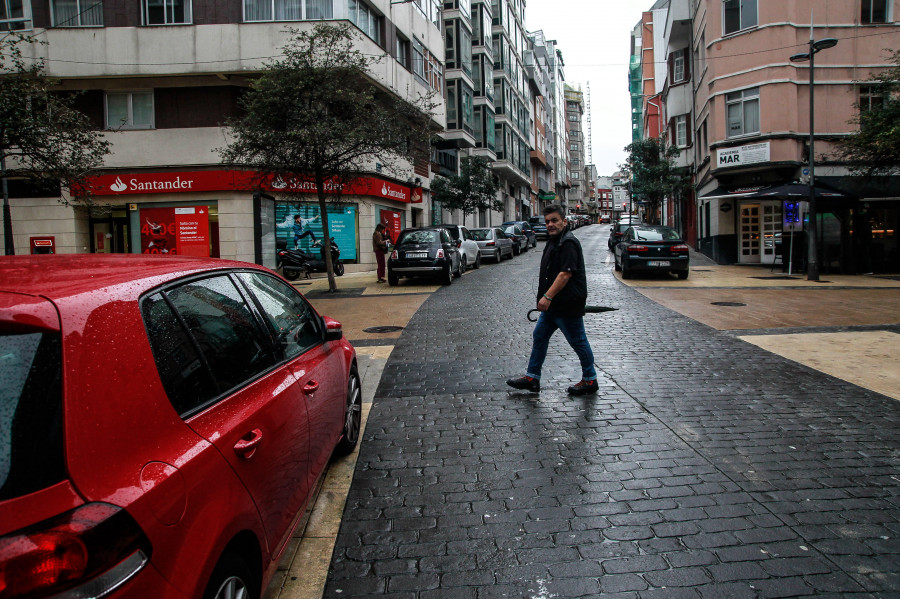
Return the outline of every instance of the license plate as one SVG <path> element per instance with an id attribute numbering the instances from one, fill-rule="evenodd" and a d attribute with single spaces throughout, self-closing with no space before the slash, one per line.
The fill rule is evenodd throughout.
<path id="1" fill-rule="evenodd" d="M 405 256 L 410 259 L 419 258 L 427 258 L 429 253 L 425 252 L 408 252 Z"/>
<path id="2" fill-rule="evenodd" d="M 670 261 L 649 261 L 647 264 L 652 267 L 667 267 L 671 265 Z"/>

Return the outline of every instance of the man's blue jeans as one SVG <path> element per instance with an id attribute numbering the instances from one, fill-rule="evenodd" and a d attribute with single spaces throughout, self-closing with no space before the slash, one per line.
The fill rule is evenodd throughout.
<path id="1" fill-rule="evenodd" d="M 582 368 L 582 380 L 593 380 L 597 378 L 592 350 L 587 339 L 582 316 L 564 316 L 545 311 L 541 312 L 533 332 L 533 345 L 526 375 L 540 380 L 542 367 L 547 354 L 550 338 L 558 328 L 561 331 L 569 344 L 577 354 Z"/>

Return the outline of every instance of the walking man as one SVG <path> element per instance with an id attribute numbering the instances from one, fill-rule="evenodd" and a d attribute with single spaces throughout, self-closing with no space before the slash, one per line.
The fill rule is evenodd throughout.
<path id="1" fill-rule="evenodd" d="M 381 283 L 385 282 L 385 255 L 387 248 L 387 240 L 385 239 L 386 227 L 383 223 L 378 223 L 373 234 L 373 250 L 375 254 L 377 266 L 377 283 Z"/>
<path id="2" fill-rule="evenodd" d="M 299 240 L 304 237 L 311 236 L 313 240 L 313 245 L 317 245 L 318 241 L 313 231 L 307 227 L 307 224 L 319 218 L 318 214 L 312 218 L 304 219 L 298 213 L 294 218 L 293 230 L 294 234 L 294 241 L 295 249 L 299 249 Z"/>
<path id="3" fill-rule="evenodd" d="M 533 332 L 533 344 L 530 358 L 525 376 L 507 380 L 507 384 L 513 388 L 537 392 L 540 388 L 542 366 L 547 354 L 550 338 L 557 329 L 561 330 L 567 341 L 579 358 L 582 371 L 581 381 L 567 389 L 569 394 L 582 395 L 597 392 L 598 386 L 593 354 L 586 336 L 583 319 L 587 296 L 586 272 L 581 244 L 567 227 L 562 207 L 555 203 L 543 209 L 548 235 L 541 262 L 537 295 L 537 308 L 540 314 Z"/>

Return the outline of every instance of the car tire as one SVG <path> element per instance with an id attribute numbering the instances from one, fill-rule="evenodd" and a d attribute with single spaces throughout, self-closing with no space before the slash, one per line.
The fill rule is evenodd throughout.
<path id="1" fill-rule="evenodd" d="M 481 265 L 481 255 L 480 250 L 477 254 L 476 252 L 476 257 L 475 262 L 473 266 L 474 269 L 479 269 Z"/>
<path id="2" fill-rule="evenodd" d="M 361 386 L 359 376 L 355 365 L 351 370 L 349 375 L 346 404 L 346 409 L 341 441 L 337 445 L 334 452 L 337 456 L 344 456 L 353 452 L 358 444 L 361 427 Z"/>
<path id="3" fill-rule="evenodd" d="M 501 263 L 503 259 L 503 255 L 502 248 L 498 248 L 496 252 L 496 256 L 495 256 L 497 264 Z"/>
<path id="4" fill-rule="evenodd" d="M 203 599 L 232 599 L 236 597 L 244 597 L 248 599 L 258 599 L 260 591 L 256 578 L 244 559 L 236 553 L 230 552 L 222 556 L 213 571 L 206 589 L 203 595 Z"/>
<path id="5" fill-rule="evenodd" d="M 398 285 L 399 281 L 399 277 L 393 273 L 389 272 L 388 275 L 388 284 L 393 287 Z"/>
<path id="6" fill-rule="evenodd" d="M 618 261 L 614 256 L 614 270 L 617 271 L 621 271 L 621 267 L 618 262 Z"/>
<path id="7" fill-rule="evenodd" d="M 449 264 L 448 264 L 445 270 L 441 275 L 441 285 L 448 286 L 452 284 L 454 277 L 453 273 Z"/>
<path id="8" fill-rule="evenodd" d="M 461 277 L 467 268 L 466 263 L 466 259 L 465 255 L 461 255 L 458 266 L 457 271 L 455 275 L 457 278 Z"/>
<path id="9" fill-rule="evenodd" d="M 622 279 L 630 279 L 632 275 L 630 269 L 627 265 L 627 261 L 623 259 L 621 265 L 621 271 Z"/>
<path id="10" fill-rule="evenodd" d="M 689 274 L 689 270 L 684 270 L 686 271 L 680 271 L 676 273 L 678 279 L 680 280 L 684 280 L 688 279 Z"/>
<path id="11" fill-rule="evenodd" d="M 519 255 L 521 252 L 521 250 L 518 243 L 516 243 L 513 247 L 513 256 Z"/>

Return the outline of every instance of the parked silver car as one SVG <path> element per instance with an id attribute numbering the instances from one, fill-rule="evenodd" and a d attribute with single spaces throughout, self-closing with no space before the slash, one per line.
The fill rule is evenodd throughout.
<path id="1" fill-rule="evenodd" d="M 470 230 L 471 235 L 478 245 L 480 250 L 481 256 L 485 259 L 492 258 L 498 263 L 506 256 L 511 259 L 514 255 L 513 242 L 500 228 L 479 228 Z"/>
<path id="2" fill-rule="evenodd" d="M 468 228 L 458 225 L 449 225 L 445 224 L 441 226 L 447 230 L 451 237 L 457 244 L 460 254 L 460 272 L 464 272 L 469 268 L 479 269 L 481 262 L 481 254 L 479 246 L 473 238 Z"/>

